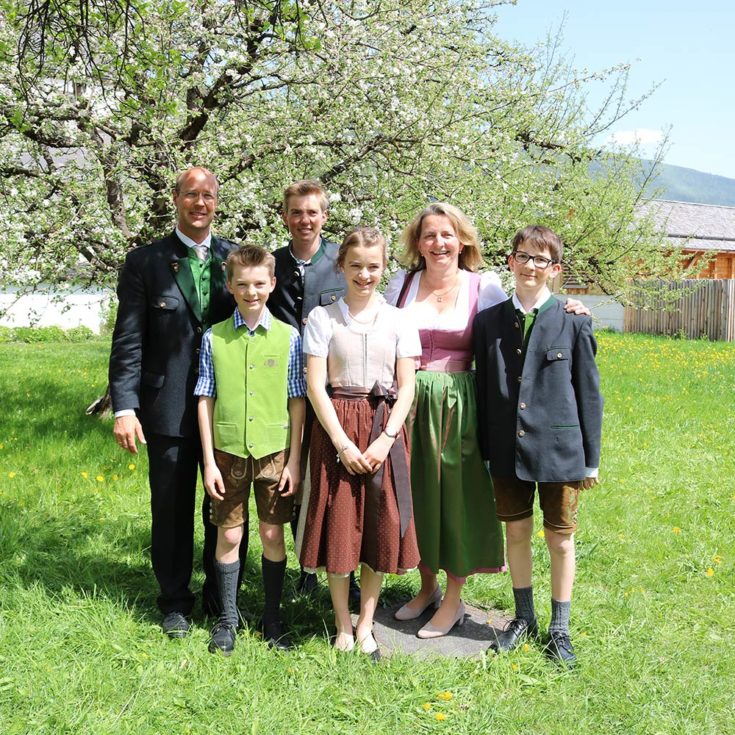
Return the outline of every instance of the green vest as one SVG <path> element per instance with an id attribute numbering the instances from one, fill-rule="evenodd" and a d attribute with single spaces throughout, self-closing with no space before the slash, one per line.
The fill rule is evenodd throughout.
<path id="1" fill-rule="evenodd" d="M 189 248 L 189 264 L 197 295 L 201 309 L 201 313 L 204 315 L 208 314 L 210 304 L 211 274 L 211 270 L 215 265 L 212 260 L 211 255 L 211 245 L 209 249 L 210 254 L 206 260 L 200 260 L 193 248 Z"/>
<path id="2" fill-rule="evenodd" d="M 253 456 L 258 459 L 285 449 L 289 442 L 288 388 L 287 382 L 291 327 L 273 318 L 268 331 L 259 326 L 252 336 L 245 326 L 235 330 L 234 319 L 230 318 L 212 326 L 212 356 L 216 386 L 216 397 L 213 419 L 214 444 L 217 449 L 241 457 Z"/>

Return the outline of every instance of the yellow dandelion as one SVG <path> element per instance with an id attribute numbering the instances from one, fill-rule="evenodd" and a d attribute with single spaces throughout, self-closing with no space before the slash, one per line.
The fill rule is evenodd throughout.
<path id="1" fill-rule="evenodd" d="M 136 465 L 135 463 L 131 463 L 127 466 L 130 471 L 134 471 L 136 469 Z"/>
<path id="2" fill-rule="evenodd" d="M 711 577 L 714 576 L 715 573 L 713 568 L 711 567 L 707 569 L 705 573 L 707 577 Z"/>
<path id="3" fill-rule="evenodd" d="M 518 672 L 520 667 L 519 666 L 516 662 L 512 663 L 511 667 L 514 672 Z"/>
<path id="4" fill-rule="evenodd" d="M 16 476 L 17 473 L 14 471 L 10 471 L 12 472 L 8 472 L 8 476 L 11 480 L 12 479 Z"/>
<path id="5" fill-rule="evenodd" d="M 441 722 L 446 720 L 446 716 L 444 713 L 438 712 L 440 713 L 436 713 L 435 718 L 436 720 Z"/>
<path id="6" fill-rule="evenodd" d="M 536 535 L 539 538 L 544 538 L 544 533 L 543 529 L 542 529 L 538 531 Z"/>
<path id="7" fill-rule="evenodd" d="M 426 702 L 422 704 L 422 706 L 423 710 L 428 712 L 429 711 L 433 708 L 432 707 L 431 703 L 427 702 Z"/>
<path id="8" fill-rule="evenodd" d="M 530 652 L 530 646 L 528 643 L 524 643 L 522 647 L 522 651 L 526 654 L 529 650 Z"/>
<path id="9" fill-rule="evenodd" d="M 89 477 L 89 473 L 87 471 L 83 471 L 80 473 L 83 478 L 86 479 Z"/>
<path id="10" fill-rule="evenodd" d="M 101 483 L 105 481 L 105 479 L 103 475 L 97 475 L 95 479 L 96 479 L 97 482 Z"/>
<path id="11" fill-rule="evenodd" d="M 117 481 L 118 480 L 118 476 L 117 474 L 113 474 L 111 478 L 113 481 Z"/>
<path id="12" fill-rule="evenodd" d="M 440 692 L 437 696 L 438 699 L 444 701 L 449 701 L 453 698 L 453 694 L 449 691 L 442 691 L 444 692 Z"/>
<path id="13" fill-rule="evenodd" d="M 677 535 L 681 533 L 681 528 L 677 526 L 673 526 L 675 527 L 672 527 L 672 532 Z"/>
<path id="14" fill-rule="evenodd" d="M 0 450 L 4 449 L 4 443 L 0 443 Z"/>
<path id="15" fill-rule="evenodd" d="M 714 554 L 712 558 L 713 562 L 717 565 L 721 564 L 722 560 L 722 556 L 718 554 Z"/>

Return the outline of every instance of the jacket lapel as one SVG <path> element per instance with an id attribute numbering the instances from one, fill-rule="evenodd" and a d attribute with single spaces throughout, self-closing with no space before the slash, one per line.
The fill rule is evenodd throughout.
<path id="1" fill-rule="evenodd" d="M 225 248 L 221 247 L 220 241 L 213 237 L 210 252 L 212 258 L 210 268 L 211 268 L 210 281 L 211 287 L 210 292 L 214 297 L 214 294 L 226 293 L 226 277 L 224 269 L 224 262 L 229 251 Z"/>
<path id="2" fill-rule="evenodd" d="M 199 301 L 188 257 L 188 249 L 173 235 L 176 242 L 175 253 L 171 262 L 171 266 L 176 283 L 183 297 L 197 320 L 201 323 L 202 319 L 201 305 Z"/>

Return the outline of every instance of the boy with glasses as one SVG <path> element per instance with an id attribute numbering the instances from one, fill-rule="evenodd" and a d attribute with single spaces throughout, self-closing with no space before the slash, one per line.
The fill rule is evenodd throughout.
<path id="1" fill-rule="evenodd" d="M 601 437 L 602 401 L 595 358 L 596 344 L 589 317 L 578 317 L 565 313 L 563 305 L 552 296 L 547 283 L 561 272 L 562 242 L 548 227 L 530 226 L 516 233 L 508 263 L 516 282 L 512 298 L 477 314 L 474 325 L 480 448 L 492 474 L 498 519 L 506 523 L 507 559 L 511 575 L 516 608 L 515 617 L 489 647 L 497 652 L 511 650 L 527 636 L 538 637 L 532 583 L 533 500 L 537 487 L 543 516 L 544 533 L 551 560 L 552 616 L 545 653 L 552 659 L 571 667 L 576 661 L 568 626 L 575 567 L 574 538 L 579 492 L 597 484 Z"/>

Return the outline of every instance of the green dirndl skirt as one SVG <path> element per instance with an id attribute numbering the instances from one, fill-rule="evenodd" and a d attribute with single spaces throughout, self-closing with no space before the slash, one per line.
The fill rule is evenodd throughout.
<path id="1" fill-rule="evenodd" d="M 436 372 L 419 370 L 416 376 L 416 398 L 409 418 L 411 442 L 411 480 L 414 516 L 422 567 L 435 573 L 441 569 L 460 579 L 477 572 L 497 572 L 505 570 L 502 526 L 497 519 L 491 478 L 481 457 L 477 437 L 477 416 L 474 374 L 469 372 Z"/>

